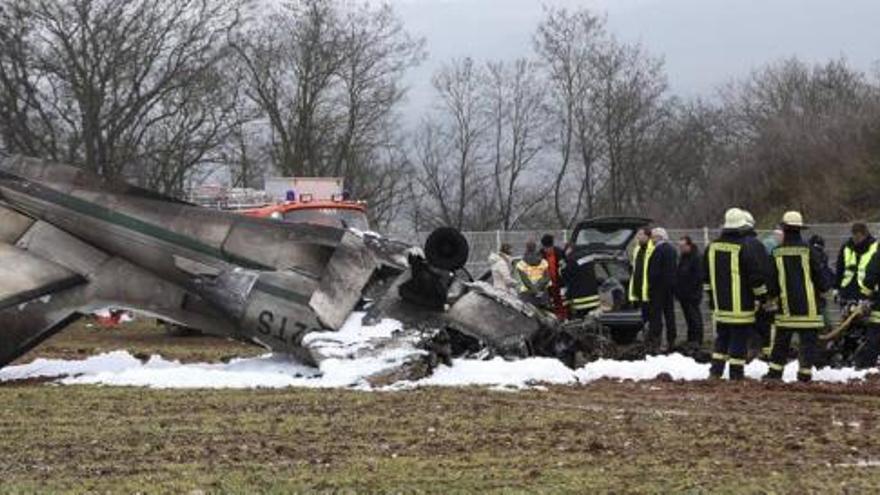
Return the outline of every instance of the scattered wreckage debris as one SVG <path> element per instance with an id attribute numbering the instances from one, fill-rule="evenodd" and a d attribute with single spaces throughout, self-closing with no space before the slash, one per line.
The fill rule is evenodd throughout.
<path id="1" fill-rule="evenodd" d="M 596 317 L 563 324 L 512 295 L 475 280 L 463 269 L 469 253 L 466 239 L 454 229 L 440 228 L 428 238 L 424 250 L 369 234 L 323 225 L 285 223 L 201 208 L 125 184 L 110 183 L 82 169 L 25 157 L 12 157 L 0 164 L 0 317 L 5 324 L 0 333 L 0 366 L 4 366 L 65 327 L 80 316 L 107 307 L 139 312 L 181 326 L 257 344 L 276 352 L 287 353 L 311 365 L 339 356 L 378 359 L 388 364 L 375 379 L 419 378 L 454 356 L 557 357 L 570 366 L 620 352 L 603 325 Z M 341 346 L 331 338 L 312 338 L 337 332 L 356 309 L 367 310 L 365 323 L 391 319 L 402 322 L 401 329 Z"/>

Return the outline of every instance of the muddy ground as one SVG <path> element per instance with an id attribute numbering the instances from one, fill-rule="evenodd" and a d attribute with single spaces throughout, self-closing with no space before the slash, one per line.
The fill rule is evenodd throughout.
<path id="1" fill-rule="evenodd" d="M 545 391 L 505 392 L 476 389 L 427 389 L 404 392 L 317 391 L 313 390 L 175 391 L 23 383 L 0 385 L 0 491 L 227 493 L 336 491 L 355 492 L 601 492 L 858 493 L 875 492 L 880 483 L 880 381 L 846 385 L 767 385 L 759 383 L 681 383 L 657 380 L 639 383 L 598 382 L 578 387 L 552 387 Z M 143 322 L 117 333 L 83 326 L 42 345 L 23 360 L 45 355 L 75 357 L 117 348 L 186 360 L 221 359 L 232 354 L 261 352 L 227 341 L 203 338 L 168 339 Z"/>

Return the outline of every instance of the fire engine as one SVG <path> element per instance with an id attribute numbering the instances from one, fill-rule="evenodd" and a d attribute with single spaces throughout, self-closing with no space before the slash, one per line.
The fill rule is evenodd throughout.
<path id="1" fill-rule="evenodd" d="M 260 208 L 243 210 L 240 212 L 246 215 L 255 217 L 270 218 L 286 222 L 303 223 L 309 223 L 356 229 L 363 231 L 369 230 L 366 205 L 364 202 L 350 200 L 344 197 L 333 197 L 323 200 L 317 200 L 308 195 L 304 194 L 293 200 Z"/>
<path id="2" fill-rule="evenodd" d="M 286 222 L 309 223 L 356 229 L 363 231 L 369 230 L 366 202 L 351 200 L 343 188 L 343 178 L 318 178 L 272 177 L 266 179 L 265 189 L 261 191 L 246 189 L 229 189 L 207 186 L 197 189 L 190 197 L 191 202 L 205 206 L 236 212 L 253 217 L 270 218 Z"/>

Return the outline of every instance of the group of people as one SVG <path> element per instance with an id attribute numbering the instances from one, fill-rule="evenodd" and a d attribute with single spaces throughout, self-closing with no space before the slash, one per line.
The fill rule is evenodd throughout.
<path id="1" fill-rule="evenodd" d="M 643 321 L 647 324 L 646 343 L 651 351 L 659 352 L 665 323 L 667 351 L 671 351 L 675 345 L 677 336 L 674 307 L 674 300 L 679 300 L 687 325 L 687 345 L 701 347 L 703 339 L 703 325 L 701 308 L 702 292 L 702 264 L 699 250 L 690 237 L 683 237 L 679 242 L 678 250 L 670 243 L 667 231 L 660 227 L 652 229 L 641 229 L 636 234 L 637 243 L 633 256 L 633 272 L 626 290 L 629 301 L 641 308 Z M 557 247 L 553 235 L 543 235 L 539 246 L 534 240 L 527 242 L 523 256 L 515 262 L 511 244 L 502 244 L 500 251 L 490 255 L 492 279 L 496 288 L 516 292 L 525 301 L 553 312 L 559 320 L 579 319 L 598 309 L 601 305 L 599 281 L 596 275 L 594 259 L 576 251 L 573 246 Z"/>
<path id="2" fill-rule="evenodd" d="M 491 254 L 489 259 L 491 266 L 492 280 L 496 288 L 518 293 L 522 299 L 539 307 L 551 309 L 558 318 L 563 319 L 569 318 L 569 309 L 594 309 L 599 305 L 598 291 L 596 287 L 592 287 L 590 304 L 581 301 L 573 307 L 563 298 L 564 294 L 570 297 L 576 292 L 569 288 L 563 289 L 563 277 L 572 278 L 567 262 L 570 249 L 564 250 L 556 246 L 554 237 L 548 234 L 542 237 L 540 250 L 536 242 L 530 240 L 526 244 L 524 253 L 521 259 L 514 263 L 513 258 L 513 247 L 509 244 L 502 244 L 498 253 Z M 577 277 L 576 283 L 581 282 L 586 277 Z M 595 276 L 589 277 L 595 284 Z"/>
<path id="3" fill-rule="evenodd" d="M 768 380 L 781 379 L 794 335 L 798 338 L 799 381 L 810 382 L 818 353 L 820 332 L 831 325 L 827 310 L 831 295 L 841 306 L 865 319 L 866 339 L 855 358 L 857 367 L 875 366 L 880 349 L 880 245 L 863 222 L 852 225 L 852 238 L 840 248 L 835 271 L 831 271 L 823 239 L 817 234 L 805 240 L 803 215 L 795 211 L 786 212 L 776 230 L 762 240 L 757 237 L 754 218 L 747 210 L 732 208 L 726 212 L 720 238 L 710 242 L 702 254 L 689 236 L 680 238 L 677 251 L 670 242 L 666 229 L 659 227 L 637 231 L 627 294 L 629 302 L 640 307 L 645 328 L 644 341 L 649 352 L 659 352 L 665 326 L 667 352 L 676 346 L 675 300 L 679 301 L 688 328 L 686 346 L 701 347 L 703 343 L 702 301 L 705 296 L 712 314 L 716 333 L 709 375 L 719 379 L 727 369 L 730 380 L 742 379 L 748 357 L 760 354 L 769 362 Z M 516 291 L 522 299 L 553 312 L 559 319 L 580 318 L 600 308 L 599 285 L 591 258 L 577 254 L 570 245 L 563 249 L 556 246 L 552 235 L 543 236 L 540 247 L 534 242 L 528 242 L 523 257 L 514 263 L 512 247 L 506 244 L 491 257 L 493 282 L 498 289 Z"/>
<path id="4" fill-rule="evenodd" d="M 661 227 L 642 229 L 636 234 L 636 244 L 632 258 L 632 274 L 629 281 L 628 298 L 630 302 L 641 307 L 643 321 L 648 325 L 644 341 L 649 352 L 659 352 L 665 326 L 667 352 L 671 352 L 676 345 L 677 335 L 674 307 L 674 300 L 678 299 L 687 324 L 687 347 L 700 347 L 703 341 L 703 327 L 701 307 L 702 293 L 702 263 L 699 250 L 690 237 L 682 237 L 679 241 L 678 253 L 670 243 L 667 231 Z"/>

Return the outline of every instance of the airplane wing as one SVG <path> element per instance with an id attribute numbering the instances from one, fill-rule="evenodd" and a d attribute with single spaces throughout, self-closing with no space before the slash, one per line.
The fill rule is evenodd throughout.
<path id="1" fill-rule="evenodd" d="M 36 299 L 49 298 L 54 293 L 66 290 L 86 282 L 84 277 L 62 266 L 30 254 L 26 251 L 4 243 L 0 243 L 0 310 L 16 306 L 24 305 Z"/>
<path id="2" fill-rule="evenodd" d="M 64 267 L 31 254 L 26 251 L 7 244 L 0 244 L 0 323 L 0 365 L 6 364 L 44 340 L 77 317 L 75 307 L 82 300 L 76 295 L 82 291 L 76 288 L 86 283 L 84 277 Z"/>
<path id="3" fill-rule="evenodd" d="M 126 261 L 108 254 L 45 222 L 36 221 L 0 204 L 0 367 L 4 366 L 66 327 L 81 316 L 106 307 L 135 310 L 158 316 L 177 323 L 227 335 L 233 331 L 230 323 L 209 305 L 180 287 Z"/>

